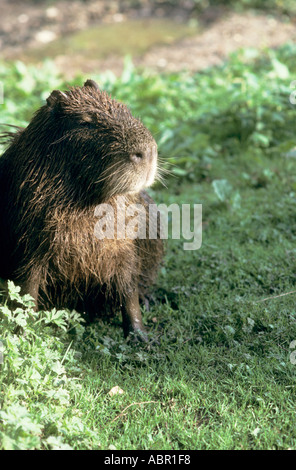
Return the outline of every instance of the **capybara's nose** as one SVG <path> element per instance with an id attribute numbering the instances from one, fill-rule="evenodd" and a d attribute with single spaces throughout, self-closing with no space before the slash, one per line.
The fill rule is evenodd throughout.
<path id="1" fill-rule="evenodd" d="M 145 158 L 145 152 L 143 151 L 136 151 L 138 152 L 134 152 L 129 155 L 131 161 L 138 164 L 139 163 L 141 163 Z"/>
<path id="2" fill-rule="evenodd" d="M 146 161 L 151 161 L 157 157 L 157 151 L 156 146 L 152 146 L 144 149 L 139 150 L 130 154 L 130 160 L 135 163 L 140 163 Z"/>

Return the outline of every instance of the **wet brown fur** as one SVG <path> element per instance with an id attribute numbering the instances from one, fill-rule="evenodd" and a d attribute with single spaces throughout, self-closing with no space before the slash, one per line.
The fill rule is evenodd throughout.
<path id="1" fill-rule="evenodd" d="M 27 128 L 17 129 L 16 133 L 5 132 L 1 136 L 9 141 L 9 146 L 0 159 L 0 277 L 12 280 L 36 298 L 37 308 L 65 307 L 87 313 L 92 317 L 100 316 L 106 310 L 117 311 L 121 307 L 126 310 L 125 321 L 129 330 L 137 329 L 133 324 L 135 311 L 136 322 L 141 321 L 136 299 L 145 295 L 156 277 L 163 252 L 162 240 L 98 239 L 94 236 L 94 227 L 98 220 L 94 213 L 96 205 L 108 202 L 116 210 L 116 196 L 122 195 L 126 203 L 142 203 L 145 207 L 148 225 L 148 205 L 153 202 L 142 188 L 137 190 L 150 172 L 148 157 L 137 163 L 131 161 L 130 155 L 154 155 L 156 147 L 154 139 L 141 122 L 133 117 L 127 107 L 110 98 L 106 93 L 99 90 L 94 82 L 89 81 L 82 87 L 75 87 L 64 93 L 57 91 L 52 92 L 45 105 L 37 111 Z"/>

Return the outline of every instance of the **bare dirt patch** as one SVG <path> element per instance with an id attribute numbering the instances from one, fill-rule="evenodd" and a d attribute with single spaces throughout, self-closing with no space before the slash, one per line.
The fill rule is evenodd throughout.
<path id="1" fill-rule="evenodd" d="M 28 51 L 48 46 L 52 41 L 91 27 L 100 28 L 109 24 L 120 23 L 131 20 L 138 20 L 158 18 L 168 18 L 176 23 L 176 29 L 194 17 L 199 25 L 196 35 L 177 40 L 171 44 L 160 43 L 133 57 L 135 65 L 148 67 L 153 70 L 173 72 L 182 70 L 197 71 L 223 62 L 230 53 L 241 47 L 277 47 L 286 42 L 296 40 L 295 22 L 289 21 L 262 13 L 249 12 L 242 14 L 214 8 L 197 17 L 193 15 L 192 1 L 181 1 L 178 8 L 174 8 L 164 3 L 162 7 L 156 6 L 149 1 L 142 1 L 141 7 L 130 8 L 130 2 L 117 2 L 102 0 L 90 0 L 86 2 L 79 0 L 72 2 L 62 0 L 49 4 L 2 0 L 1 9 L 0 44 L 3 58 L 25 58 Z M 122 72 L 124 58 L 119 54 L 113 53 L 104 58 L 89 58 L 77 51 L 70 54 L 60 53 L 53 58 L 59 70 L 69 78 L 78 72 L 83 73 L 102 72 L 110 69 L 117 75 Z"/>

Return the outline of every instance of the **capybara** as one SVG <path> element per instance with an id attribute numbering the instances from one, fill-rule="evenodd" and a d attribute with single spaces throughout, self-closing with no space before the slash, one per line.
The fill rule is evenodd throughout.
<path id="1" fill-rule="evenodd" d="M 63 308 L 75 309 L 93 318 L 107 312 L 121 311 L 125 336 L 132 332 L 141 339 L 146 339 L 138 297 L 144 297 L 156 277 L 163 254 L 163 243 L 158 234 L 153 238 L 126 238 L 117 236 L 116 229 L 114 238 L 99 238 L 95 236 L 95 228 L 98 218 L 95 211 L 103 204 L 109 204 L 115 213 L 124 211 L 132 203 L 141 204 L 145 211 L 147 227 L 149 220 L 149 208 L 153 201 L 143 189 L 151 185 L 157 176 L 157 145 L 151 134 L 139 119 L 134 118 L 127 107 L 113 99 L 92 80 L 87 80 L 82 87 L 73 87 L 65 92 L 54 90 L 47 99 L 47 103 L 36 112 L 28 126 L 1 135 L 9 142 L 9 146 L 0 158 L 0 277 L 12 280 L 35 299 L 36 309 Z M 120 195 L 121 206 L 116 203 Z"/>

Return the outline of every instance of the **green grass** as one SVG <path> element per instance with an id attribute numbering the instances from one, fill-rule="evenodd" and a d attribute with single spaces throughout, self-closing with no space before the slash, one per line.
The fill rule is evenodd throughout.
<path id="1" fill-rule="evenodd" d="M 135 70 L 128 63 L 122 77 L 117 79 L 111 74 L 95 78 L 116 97 L 128 103 L 135 114 L 140 116 L 156 136 L 162 158 L 170 162 L 173 175 L 167 181 L 168 190 L 157 185 L 151 192 L 158 203 L 202 203 L 204 228 L 202 249 L 192 252 L 183 250 L 183 240 L 169 240 L 165 262 L 154 290 L 154 304 L 149 312 L 144 311 L 144 321 L 159 344 L 134 346 L 123 339 L 120 318 L 115 318 L 110 325 L 102 321 L 86 327 L 78 315 L 66 311 L 34 314 L 27 298 L 15 313 L 3 305 L 1 337 L 4 357 L 0 379 L 0 444 L 3 449 L 65 448 L 84 449 L 296 449 L 295 412 L 296 367 L 290 343 L 296 339 L 295 294 L 280 296 L 296 289 L 296 212 L 295 107 L 289 102 L 290 84 L 296 77 L 295 46 L 287 45 L 276 52 L 238 51 L 223 67 L 210 69 L 196 75 L 153 75 Z M 57 76 L 48 62 L 41 70 L 18 64 L 0 67 L 0 78 L 4 83 L 5 99 L 0 120 L 17 124 L 24 124 L 51 89 L 64 86 L 62 78 Z M 110 396 L 109 391 L 118 385 L 124 393 Z M 23 327 L 25 335 L 14 334 L 17 324 Z M 17 288 L 10 286 L 11 295 L 18 298 Z M 80 85 L 84 77 L 78 77 L 74 82 Z"/>

